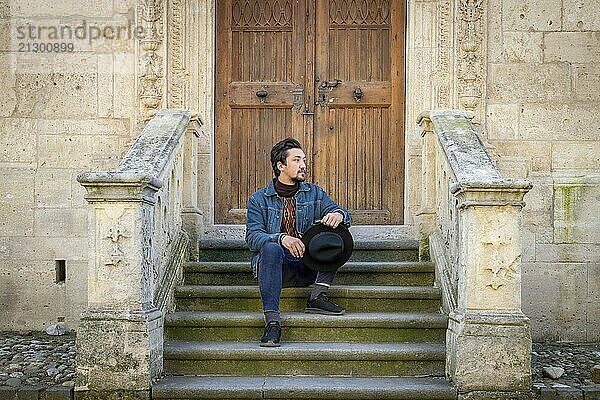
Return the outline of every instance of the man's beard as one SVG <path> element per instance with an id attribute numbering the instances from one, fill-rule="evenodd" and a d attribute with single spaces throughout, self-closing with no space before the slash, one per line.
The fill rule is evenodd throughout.
<path id="1" fill-rule="evenodd" d="M 304 182 L 306 179 L 306 171 L 303 172 L 305 173 L 301 173 L 299 172 L 292 180 L 295 182 Z"/>

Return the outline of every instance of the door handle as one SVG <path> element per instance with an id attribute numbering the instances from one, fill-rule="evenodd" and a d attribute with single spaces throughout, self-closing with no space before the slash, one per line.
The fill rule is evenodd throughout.
<path id="1" fill-rule="evenodd" d="M 318 96 L 316 104 L 318 104 L 322 107 L 328 107 L 330 100 L 329 96 L 329 92 L 334 88 L 338 86 L 342 81 L 338 79 L 333 79 L 335 80 L 324 81 L 319 85 L 318 92 Z"/>
<path id="2" fill-rule="evenodd" d="M 333 88 L 338 86 L 342 81 L 338 79 L 334 79 L 336 80 L 324 81 L 320 84 L 320 88 L 324 89 L 329 88 Z"/>
<path id="3" fill-rule="evenodd" d="M 255 93 L 261 103 L 264 103 L 266 98 L 268 95 L 269 94 L 265 87 L 264 86 Z"/>

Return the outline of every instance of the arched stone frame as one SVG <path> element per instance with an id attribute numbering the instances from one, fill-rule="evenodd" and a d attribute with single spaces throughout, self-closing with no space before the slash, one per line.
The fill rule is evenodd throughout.
<path id="1" fill-rule="evenodd" d="M 414 226 L 414 217 L 419 207 L 421 164 L 421 134 L 415 120 L 422 111 L 443 108 L 459 108 L 473 111 L 476 122 L 483 122 L 485 115 L 485 87 L 487 20 L 486 4 L 484 0 L 407 0 L 406 55 L 406 91 L 405 130 L 406 174 L 405 225 Z M 154 109 L 161 107 L 186 108 L 198 113 L 203 122 L 203 130 L 198 149 L 199 208 L 203 213 L 206 232 L 223 233 L 230 237 L 233 230 L 240 235 L 240 227 L 222 230 L 214 228 L 214 162 L 213 158 L 215 123 L 214 109 L 215 65 L 215 14 L 216 0 L 138 0 L 138 23 L 153 34 L 148 40 L 139 42 L 138 51 L 139 71 L 140 117 L 151 115 Z"/>

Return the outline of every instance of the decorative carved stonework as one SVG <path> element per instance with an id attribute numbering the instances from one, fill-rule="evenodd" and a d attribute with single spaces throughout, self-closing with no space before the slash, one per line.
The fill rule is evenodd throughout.
<path id="1" fill-rule="evenodd" d="M 186 59 L 187 55 L 185 43 L 186 27 L 186 10 L 188 6 L 186 0 L 171 0 L 169 4 L 168 27 L 169 34 L 168 41 L 168 64 L 169 68 L 168 91 L 167 95 L 169 108 L 185 108 L 187 88 L 189 84 L 188 79 L 189 74 Z"/>
<path id="2" fill-rule="evenodd" d="M 437 5 L 437 17 L 439 22 L 438 26 L 436 51 L 437 55 L 434 59 L 436 65 L 435 69 L 432 73 L 432 78 L 434 101 L 437 108 L 451 108 L 451 91 L 450 89 L 451 75 L 450 53 L 452 40 L 451 37 L 451 4 L 450 0 L 440 0 Z"/>
<path id="3" fill-rule="evenodd" d="M 486 260 L 486 265 L 484 269 L 489 276 L 488 283 L 485 285 L 491 287 L 495 290 L 497 290 L 502 286 L 513 280 L 516 273 L 516 266 L 520 265 L 521 260 L 521 256 L 511 257 L 507 258 L 507 254 L 509 254 L 512 243 L 502 243 L 483 243 L 483 251 L 484 253 L 482 259 Z"/>
<path id="4" fill-rule="evenodd" d="M 125 209 L 115 213 L 113 210 L 104 209 L 99 219 L 108 222 L 101 230 L 105 230 L 104 239 L 108 239 L 111 243 L 110 249 L 110 254 L 103 255 L 105 258 L 104 265 L 116 267 L 127 265 L 126 256 L 121 246 L 122 244 L 122 239 L 129 238 L 131 235 L 127 228 L 124 226 L 123 219 L 127 212 Z"/>
<path id="5" fill-rule="evenodd" d="M 484 74 L 485 70 L 484 65 L 485 61 L 484 52 L 484 5 L 483 0 L 459 0 L 458 9 L 459 16 L 458 31 L 457 61 L 458 79 L 458 94 L 460 103 L 460 107 L 473 112 L 477 115 L 482 115 L 477 112 L 480 108 L 483 95 Z"/>
<path id="6" fill-rule="evenodd" d="M 138 7 L 138 22 L 143 29 L 144 35 L 139 41 L 139 81 L 140 113 L 141 119 L 145 122 L 149 121 L 161 107 L 163 94 L 163 57 L 160 55 L 163 43 L 163 25 L 161 20 L 163 13 L 163 4 L 162 0 L 143 0 Z"/>

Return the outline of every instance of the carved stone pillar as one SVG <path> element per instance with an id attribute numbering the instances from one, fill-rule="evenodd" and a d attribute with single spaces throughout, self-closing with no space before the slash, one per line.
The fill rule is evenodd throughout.
<path id="1" fill-rule="evenodd" d="M 460 235 L 459 242 L 458 291 L 458 308 L 449 314 L 449 328 L 447 334 L 447 372 L 456 385 L 463 399 L 515 399 L 528 398 L 531 381 L 531 340 L 528 318 L 521 312 L 521 210 L 524 196 L 531 186 L 528 182 L 515 181 L 511 183 L 456 185 L 450 189 L 458 199 Z"/>
<path id="2" fill-rule="evenodd" d="M 423 126 L 424 130 L 422 134 L 423 139 L 421 160 L 422 164 L 421 172 L 422 176 L 421 195 L 421 206 L 416 214 L 417 225 L 419 230 L 419 260 L 430 260 L 429 243 L 429 237 L 436 229 L 436 202 L 437 198 L 436 189 L 436 139 L 431 122 L 428 115 L 421 114 L 418 119 L 417 123 Z"/>
<path id="3" fill-rule="evenodd" d="M 183 228 L 190 238 L 189 256 L 191 260 L 198 260 L 198 242 L 203 223 L 203 214 L 199 207 L 198 178 L 198 140 L 200 136 L 200 130 L 202 126 L 202 121 L 195 115 L 190 121 L 186 135 L 184 154 L 184 180 L 183 201 L 182 218 Z"/>
<path id="4" fill-rule="evenodd" d="M 152 379 L 158 377 L 162 370 L 163 325 L 161 312 L 152 305 L 153 294 L 150 285 L 152 255 L 140 238 L 149 237 L 154 225 L 154 195 L 161 185 L 156 180 L 137 174 L 100 172 L 83 174 L 77 179 L 87 190 L 86 200 L 91 204 L 89 238 L 91 250 L 88 271 L 88 306 L 81 320 L 77 336 L 77 375 L 76 390 L 78 399 L 149 399 Z"/>

